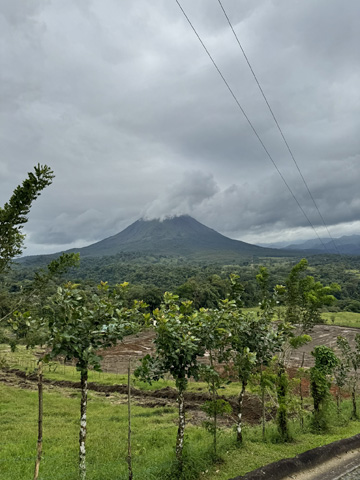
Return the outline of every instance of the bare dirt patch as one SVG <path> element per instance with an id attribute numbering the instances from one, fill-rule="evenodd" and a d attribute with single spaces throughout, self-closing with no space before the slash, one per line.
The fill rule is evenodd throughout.
<path id="1" fill-rule="evenodd" d="M 300 348 L 292 351 L 289 361 L 289 366 L 298 367 L 301 365 L 303 356 L 304 355 L 304 367 L 310 367 L 314 365 L 314 358 L 311 353 L 316 345 L 325 345 L 337 351 L 336 345 L 337 337 L 340 336 L 347 338 L 351 346 L 355 346 L 355 336 L 360 333 L 360 329 L 354 328 L 329 325 L 322 324 L 324 325 L 316 325 L 310 333 L 312 341 Z"/>
<path id="2" fill-rule="evenodd" d="M 132 360 L 132 367 L 135 368 L 138 361 L 145 355 L 154 351 L 153 344 L 154 334 L 150 329 L 139 334 L 126 337 L 122 343 L 112 348 L 99 352 L 103 356 L 102 367 L 103 371 L 111 373 L 126 374 L 130 357 Z M 293 351 L 289 363 L 289 377 L 295 376 L 297 369 L 301 364 L 304 352 L 304 366 L 309 367 L 313 365 L 313 359 L 311 352 L 316 345 L 323 344 L 333 348 L 336 346 L 336 337 L 341 335 L 349 339 L 350 343 L 354 343 L 355 335 L 359 333 L 359 329 L 325 325 L 317 325 L 312 332 L 312 342 L 297 350 Z M 151 407 L 177 407 L 177 393 L 175 389 L 168 387 L 154 391 L 145 391 L 132 387 L 132 395 L 135 403 L 142 406 Z M 36 389 L 37 375 L 30 375 L 23 371 L 15 369 L 8 369 L 7 371 L 3 370 L 0 375 L 0 382 L 23 388 Z M 201 409 L 204 402 L 210 399 L 208 393 L 198 392 L 186 392 L 185 396 L 186 406 L 191 421 L 196 424 L 201 423 L 205 416 Z M 261 419 L 260 415 L 261 409 L 260 401 L 256 395 L 247 394 L 243 404 L 243 418 L 246 423 L 253 424 L 259 423 Z M 90 381 L 89 390 L 108 396 L 113 394 L 126 395 L 128 386 L 122 384 L 114 385 L 104 385 Z M 44 384 L 50 388 L 73 389 L 80 389 L 80 382 L 62 381 L 52 381 L 44 378 Z M 230 403 L 234 414 L 225 418 L 222 423 L 231 426 L 237 413 L 237 397 L 222 397 Z M 305 377 L 302 381 L 303 393 L 309 395 L 309 382 Z"/>
<path id="3" fill-rule="evenodd" d="M 123 374 L 127 372 L 129 356 L 133 361 L 133 365 L 136 365 L 136 360 L 140 360 L 145 355 L 154 351 L 153 345 L 154 333 L 151 329 L 135 335 L 131 335 L 125 338 L 124 341 L 116 346 L 100 352 L 103 358 L 102 365 L 103 371 L 108 372 Z M 348 339 L 351 345 L 354 345 L 355 335 L 360 333 L 360 329 L 347 327 L 343 327 L 323 324 L 315 326 L 310 334 L 313 340 L 306 345 L 296 350 L 292 351 L 289 361 L 289 367 L 300 367 L 304 354 L 304 367 L 311 367 L 315 363 L 311 353 L 316 345 L 324 345 L 336 349 L 336 340 L 339 335 L 343 336 Z"/>

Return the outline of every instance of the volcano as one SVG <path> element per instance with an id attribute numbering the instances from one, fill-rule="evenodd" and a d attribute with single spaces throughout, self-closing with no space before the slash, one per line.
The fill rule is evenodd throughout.
<path id="1" fill-rule="evenodd" d="M 81 257 L 94 257 L 115 255 L 122 252 L 135 252 L 148 255 L 155 254 L 187 257 L 200 260 L 209 259 L 213 256 L 220 260 L 240 256 L 295 256 L 297 252 L 262 247 L 229 238 L 202 224 L 190 216 L 184 215 L 161 220 L 157 219 L 150 220 L 139 219 L 117 234 L 85 247 L 69 250 L 69 252 L 80 252 Z"/>

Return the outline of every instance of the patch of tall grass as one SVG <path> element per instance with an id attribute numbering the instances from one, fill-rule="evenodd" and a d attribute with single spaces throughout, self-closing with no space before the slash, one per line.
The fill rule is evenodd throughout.
<path id="1" fill-rule="evenodd" d="M 219 435 L 218 448 L 221 461 L 213 464 L 211 436 L 201 427 L 187 425 L 186 442 L 183 472 L 179 474 L 174 456 L 177 410 L 172 407 L 146 408 L 136 405 L 134 400 L 132 411 L 132 444 L 134 479 L 143 480 L 194 480 L 201 478 L 209 480 L 220 479 L 224 480 L 245 473 L 262 465 L 286 457 L 291 457 L 303 451 L 358 433 L 359 423 L 347 421 L 350 406 L 343 402 L 342 419 L 332 422 L 331 429 L 324 435 L 315 435 L 310 432 L 308 417 L 305 423 L 305 429 L 301 430 L 298 420 L 292 422 L 291 427 L 294 441 L 288 444 L 276 443 L 276 425 L 267 424 L 266 437 L 263 442 L 260 426 L 244 428 L 244 445 L 237 449 L 233 429 L 222 429 Z M 87 462 L 88 480 L 127 480 L 126 456 L 127 452 L 127 407 L 118 394 L 107 397 L 90 393 L 88 411 Z M 33 472 L 36 450 L 37 424 L 37 395 L 35 391 L 0 385 L 0 421 L 2 426 L 0 462 L 0 480 L 30 478 Z M 77 480 L 79 412 L 79 398 L 69 396 L 67 391 L 59 392 L 46 390 L 44 394 L 44 456 L 40 470 L 40 480 Z"/>
<path id="2" fill-rule="evenodd" d="M 327 325 L 336 325 L 344 327 L 349 327 L 360 328 L 360 313 L 341 311 L 343 312 L 325 312 L 321 314 Z"/>

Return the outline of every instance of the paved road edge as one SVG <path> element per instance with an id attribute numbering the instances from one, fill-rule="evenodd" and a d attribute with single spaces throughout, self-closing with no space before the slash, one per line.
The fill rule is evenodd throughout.
<path id="1" fill-rule="evenodd" d="M 288 476 L 313 468 L 330 460 L 336 456 L 343 454 L 354 449 L 360 448 L 360 433 L 355 436 L 339 440 L 329 444 L 306 451 L 292 458 L 282 459 L 276 462 L 269 464 L 247 473 L 246 475 L 234 477 L 228 480 L 280 480 Z"/>

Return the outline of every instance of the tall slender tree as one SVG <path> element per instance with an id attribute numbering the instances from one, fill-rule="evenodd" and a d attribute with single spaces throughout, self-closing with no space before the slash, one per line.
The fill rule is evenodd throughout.
<path id="1" fill-rule="evenodd" d="M 233 366 L 232 370 L 233 374 L 241 383 L 241 388 L 238 399 L 237 436 L 237 441 L 240 445 L 243 441 L 242 424 L 243 403 L 247 386 L 251 376 L 258 367 L 269 364 L 273 355 L 282 346 L 282 332 L 272 322 L 276 301 L 276 292 L 269 294 L 268 283 L 269 276 L 266 268 L 262 267 L 257 277 L 262 293 L 262 299 L 260 303 L 260 311 L 258 315 L 252 312 L 244 314 L 241 310 L 241 297 L 242 289 L 237 276 L 231 276 L 232 291 L 229 299 L 222 301 L 218 313 L 229 320 L 227 326 L 228 331 L 227 346 L 221 359 L 231 361 Z"/>
<path id="2" fill-rule="evenodd" d="M 14 311 L 12 317 L 9 321 L 11 327 L 14 333 L 10 339 L 11 345 L 14 349 L 18 341 L 21 341 L 27 348 L 48 343 L 48 331 L 43 316 L 44 304 L 46 303 L 48 290 L 47 286 L 53 279 L 64 273 L 70 268 L 78 265 L 79 261 L 79 254 L 70 253 L 64 253 L 59 258 L 54 260 L 47 266 L 47 270 L 36 272 L 34 280 L 26 293 L 28 310 L 24 312 L 20 311 Z M 38 378 L 38 428 L 37 455 L 35 463 L 34 480 L 38 480 L 41 459 L 42 457 L 43 433 L 43 355 L 38 359 L 38 366 L 37 370 Z"/>
<path id="3" fill-rule="evenodd" d="M 331 380 L 330 378 L 339 362 L 337 357 L 332 349 L 324 345 L 317 345 L 312 352 L 312 354 L 315 358 L 315 365 L 310 370 L 310 384 L 314 407 L 312 420 L 313 428 L 317 431 L 325 431 L 329 425 L 325 414 L 328 401 L 330 394 Z"/>
<path id="4" fill-rule="evenodd" d="M 185 433 L 185 406 L 184 395 L 190 377 L 198 379 L 200 368 L 199 358 L 205 355 L 202 318 L 206 311 L 202 309 L 198 310 L 194 309 L 191 301 L 178 303 L 179 297 L 166 291 L 160 308 L 154 311 L 153 327 L 155 331 L 155 356 L 147 355 L 142 361 L 141 366 L 136 369 L 135 376 L 149 382 L 162 378 L 167 372 L 174 378 L 178 394 L 177 402 L 179 407 L 178 422 L 178 427 L 175 452 L 180 472 L 183 466 L 183 452 Z"/>
<path id="5" fill-rule="evenodd" d="M 278 405 L 277 420 L 280 437 L 285 441 L 290 440 L 290 434 L 288 424 L 288 389 L 289 383 L 286 368 L 286 364 L 289 356 L 292 349 L 298 348 L 311 340 L 311 338 L 308 334 L 316 323 L 322 323 L 321 316 L 321 308 L 325 305 L 332 305 L 336 299 L 331 293 L 341 288 L 336 284 L 332 284 L 328 286 L 324 286 L 321 282 L 317 282 L 312 276 L 306 275 L 308 267 L 307 259 L 303 259 L 292 268 L 286 280 L 285 286 L 278 286 L 279 296 L 283 298 L 285 309 L 285 313 L 279 328 L 283 329 L 286 340 L 283 344 L 282 350 L 279 356 L 278 367 L 278 376 L 277 389 Z"/>
<path id="6" fill-rule="evenodd" d="M 34 167 L 34 172 L 29 172 L 27 177 L 21 185 L 17 186 L 10 199 L 0 210 L 0 274 L 4 272 L 10 265 L 13 258 L 21 254 L 23 250 L 24 236 L 20 231 L 28 220 L 27 215 L 29 214 L 32 203 L 40 194 L 42 190 L 51 184 L 54 177 L 52 170 L 46 165 L 38 165 Z"/>
<path id="7" fill-rule="evenodd" d="M 110 289 L 107 283 L 102 282 L 99 286 L 99 293 L 89 296 L 76 284 L 68 283 L 63 287 L 59 287 L 56 295 L 53 300 L 52 307 L 49 311 L 49 319 L 48 326 L 50 333 L 49 345 L 50 351 L 46 359 L 63 356 L 67 359 L 77 359 L 76 368 L 80 372 L 81 392 L 79 447 L 79 476 L 81 480 L 86 480 L 86 449 L 88 372 L 89 368 L 101 370 L 101 358 L 97 351 L 111 346 L 123 339 L 125 335 L 136 332 L 142 323 L 138 321 L 141 317 L 140 310 L 144 305 L 140 302 L 135 301 L 133 307 L 129 308 L 125 306 L 124 292 L 128 284 L 117 285 L 115 289 Z"/>
<path id="8" fill-rule="evenodd" d="M 220 399 L 218 393 L 220 388 L 222 388 L 226 380 L 220 375 L 218 363 L 222 361 L 223 357 L 223 352 L 227 345 L 230 332 L 228 327 L 229 321 L 225 313 L 225 309 L 218 308 L 211 310 L 207 310 L 203 316 L 202 321 L 204 342 L 204 346 L 208 356 L 209 364 L 202 364 L 200 368 L 200 378 L 207 383 L 209 392 L 211 399 L 204 404 L 202 408 L 207 415 L 209 419 L 203 424 L 213 436 L 213 446 L 214 460 L 217 460 L 217 437 L 218 429 L 217 425 L 219 416 L 231 412 L 231 406 L 227 401 Z"/>
<path id="9" fill-rule="evenodd" d="M 351 387 L 352 401 L 352 410 L 351 419 L 358 419 L 357 405 L 357 401 L 356 396 L 358 384 L 358 372 L 360 368 L 360 334 L 355 335 L 355 344 L 353 349 L 349 342 L 345 337 L 339 336 L 337 339 L 337 347 L 339 348 L 341 357 L 341 362 L 344 367 L 347 371 L 352 370 L 352 374 L 348 376 L 350 383 Z"/>
<path id="10" fill-rule="evenodd" d="M 52 170 L 46 165 L 38 165 L 34 167 L 34 172 L 29 172 L 27 177 L 21 185 L 17 186 L 8 202 L 2 207 L 0 207 L 0 284 L 4 279 L 4 273 L 8 271 L 14 258 L 22 254 L 25 235 L 20 232 L 28 219 L 28 215 L 33 202 L 41 193 L 45 188 L 51 184 L 54 177 Z M 7 318 L 19 307 L 9 304 L 0 309 L 0 313 L 0 337 L 7 342 L 7 337 L 4 333 L 4 325 Z"/>

